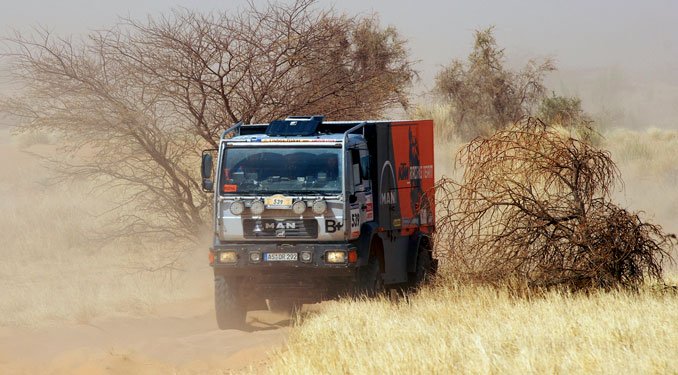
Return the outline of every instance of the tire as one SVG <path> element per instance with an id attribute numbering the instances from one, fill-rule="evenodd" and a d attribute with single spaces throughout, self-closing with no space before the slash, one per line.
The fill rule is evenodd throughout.
<path id="1" fill-rule="evenodd" d="M 237 290 L 237 283 L 232 280 L 227 280 L 225 277 L 216 275 L 214 280 L 215 304 L 216 317 L 218 328 L 222 330 L 229 329 L 239 329 L 244 328 L 247 310 L 240 299 Z"/>
<path id="2" fill-rule="evenodd" d="M 411 288 L 415 290 L 419 289 L 423 285 L 427 284 L 432 278 L 435 272 L 433 265 L 433 260 L 432 255 L 429 249 L 425 246 L 420 246 L 417 258 L 416 271 L 410 274 L 410 278 L 409 283 Z"/>
<path id="3" fill-rule="evenodd" d="M 383 280 L 381 274 L 378 257 L 371 256 L 367 265 L 360 269 L 359 273 L 358 288 L 359 294 L 368 297 L 375 297 L 383 293 L 385 289 Z"/>

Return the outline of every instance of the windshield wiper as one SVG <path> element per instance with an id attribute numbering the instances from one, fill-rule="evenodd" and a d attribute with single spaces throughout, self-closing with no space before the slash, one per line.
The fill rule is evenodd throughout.
<path id="1" fill-rule="evenodd" d="M 310 190 L 293 190 L 287 191 L 284 193 L 290 194 L 311 195 L 335 195 L 339 194 L 339 192 L 335 192 L 318 190 L 308 189 Z"/>

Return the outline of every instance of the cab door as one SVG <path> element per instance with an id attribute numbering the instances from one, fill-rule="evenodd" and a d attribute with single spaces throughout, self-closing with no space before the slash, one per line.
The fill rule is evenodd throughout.
<path id="1" fill-rule="evenodd" d="M 351 148 L 349 153 L 350 155 L 350 169 L 349 173 L 351 181 L 351 194 L 349 198 L 350 210 L 349 209 L 350 231 L 350 239 L 359 238 L 361 225 L 366 222 L 374 220 L 374 208 L 371 182 L 369 174 L 370 172 L 370 157 L 365 144 L 361 147 Z"/>

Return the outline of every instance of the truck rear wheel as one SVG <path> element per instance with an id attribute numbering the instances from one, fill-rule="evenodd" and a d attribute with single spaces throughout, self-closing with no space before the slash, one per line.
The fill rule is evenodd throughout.
<path id="1" fill-rule="evenodd" d="M 215 275 L 214 283 L 216 316 L 217 324 L 219 329 L 239 329 L 244 327 L 247 311 L 240 298 L 239 299 L 237 284 L 234 280 L 228 280 L 223 276 Z"/>
<path id="2" fill-rule="evenodd" d="M 418 251 L 416 268 L 415 272 L 411 273 L 409 279 L 410 288 L 417 289 L 428 282 L 433 276 L 435 272 L 433 266 L 433 260 L 432 255 L 430 249 L 422 244 L 420 246 Z"/>

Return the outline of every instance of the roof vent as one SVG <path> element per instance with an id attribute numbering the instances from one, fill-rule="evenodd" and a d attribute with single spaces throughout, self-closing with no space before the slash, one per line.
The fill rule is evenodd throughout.
<path id="1" fill-rule="evenodd" d="M 302 116 L 291 116 L 283 120 L 275 120 L 270 123 L 266 130 L 266 135 L 271 136 L 310 136 L 316 134 L 318 126 L 322 123 L 324 116 L 301 117 Z"/>

